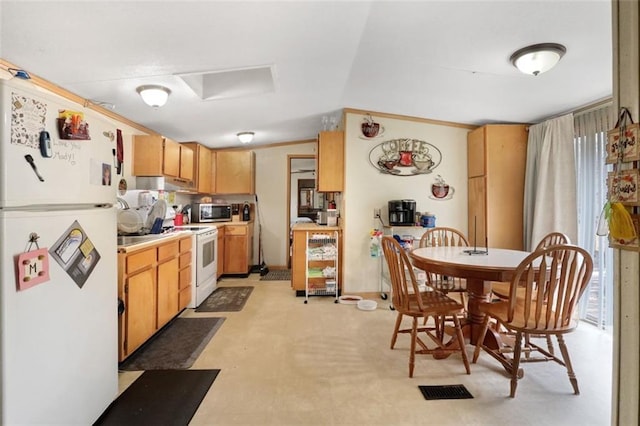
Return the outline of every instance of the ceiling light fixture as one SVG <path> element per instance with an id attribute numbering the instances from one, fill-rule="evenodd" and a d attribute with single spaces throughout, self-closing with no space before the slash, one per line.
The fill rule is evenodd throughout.
<path id="1" fill-rule="evenodd" d="M 565 46 L 555 43 L 543 43 L 525 47 L 516 51 L 512 54 L 510 59 L 511 63 L 523 73 L 536 76 L 549 70 L 555 66 L 566 52 Z"/>
<path id="2" fill-rule="evenodd" d="M 239 132 L 241 133 L 237 133 L 237 136 L 240 141 L 240 142 L 244 144 L 249 143 L 253 140 L 254 134 L 254 132 Z"/>
<path id="3" fill-rule="evenodd" d="M 136 90 L 140 95 L 143 101 L 148 105 L 152 107 L 160 107 L 165 105 L 171 92 L 168 88 L 158 85 L 145 85 L 137 88 Z"/>

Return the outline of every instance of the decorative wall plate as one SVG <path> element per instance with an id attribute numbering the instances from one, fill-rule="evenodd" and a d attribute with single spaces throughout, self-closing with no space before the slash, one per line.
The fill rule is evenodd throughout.
<path id="1" fill-rule="evenodd" d="M 399 138 L 385 141 L 375 146 L 369 153 L 369 159 L 372 166 L 381 172 L 397 176 L 411 176 L 431 173 L 440 163 L 442 159 L 441 152 L 433 145 L 425 141 L 409 138 Z"/>

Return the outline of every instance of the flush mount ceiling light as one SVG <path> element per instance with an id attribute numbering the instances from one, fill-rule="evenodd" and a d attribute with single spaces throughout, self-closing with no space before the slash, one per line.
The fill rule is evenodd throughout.
<path id="1" fill-rule="evenodd" d="M 152 107 L 160 107 L 166 104 L 168 97 L 171 92 L 168 88 L 158 85 L 145 85 L 137 88 L 136 90 L 140 95 L 143 101 L 148 105 Z"/>
<path id="2" fill-rule="evenodd" d="M 241 133 L 237 133 L 237 136 L 240 141 L 240 142 L 244 144 L 249 143 L 253 140 L 254 134 L 254 132 L 239 132 Z"/>
<path id="3" fill-rule="evenodd" d="M 520 49 L 513 53 L 510 60 L 514 66 L 524 73 L 536 76 L 549 70 L 555 66 L 566 52 L 566 49 L 563 45 L 555 43 L 544 43 L 528 46 Z"/>

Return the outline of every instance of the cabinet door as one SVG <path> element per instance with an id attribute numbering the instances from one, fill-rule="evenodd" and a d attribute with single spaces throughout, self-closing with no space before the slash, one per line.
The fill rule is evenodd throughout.
<path id="1" fill-rule="evenodd" d="M 216 165 L 215 169 L 216 183 L 216 193 L 221 194 L 251 194 L 255 193 L 255 178 L 254 174 L 255 164 L 255 155 L 253 151 L 220 151 L 216 153 Z"/>
<path id="2" fill-rule="evenodd" d="M 468 178 L 474 177 L 486 175 L 486 159 L 485 136 L 485 127 L 481 127 L 470 132 L 467 139 L 468 149 Z"/>
<path id="3" fill-rule="evenodd" d="M 468 178 L 468 239 L 471 246 L 476 245 L 479 247 L 484 247 L 487 236 L 486 193 L 486 178 L 483 176 Z M 492 245 L 492 241 L 488 241 L 488 245 Z"/>
<path id="4" fill-rule="evenodd" d="M 188 181 L 194 181 L 194 152 L 191 148 L 186 146 L 180 145 L 179 168 L 179 177 Z"/>
<path id="5" fill-rule="evenodd" d="M 125 314 L 126 316 L 124 354 L 127 355 L 131 353 L 149 338 L 153 335 L 156 329 L 156 268 L 149 268 L 129 277 L 126 282 L 125 299 Z"/>
<path id="6" fill-rule="evenodd" d="M 164 146 L 163 169 L 163 174 L 166 176 L 175 177 L 179 177 L 180 169 L 180 144 L 176 142 L 169 139 L 165 139 Z"/>
<path id="7" fill-rule="evenodd" d="M 246 274 L 248 271 L 248 263 L 247 254 L 248 248 L 247 235 L 225 235 L 224 274 Z"/>
<path id="8" fill-rule="evenodd" d="M 198 155 L 197 164 L 198 164 L 197 168 L 198 172 L 197 180 L 198 184 L 198 192 L 208 194 L 213 192 L 212 187 L 212 157 L 211 152 L 208 148 L 204 147 L 200 147 Z"/>
<path id="9" fill-rule="evenodd" d="M 317 190 L 320 192 L 342 192 L 344 189 L 344 133 L 340 131 L 332 131 L 328 132 L 320 132 L 318 139 L 317 150 Z"/>
<path id="10" fill-rule="evenodd" d="M 157 323 L 158 330 L 176 315 L 179 311 L 178 295 L 179 293 L 179 259 L 175 258 L 158 265 L 157 278 Z"/>
<path id="11" fill-rule="evenodd" d="M 292 257 L 291 263 L 292 273 L 292 278 L 291 283 L 294 290 L 298 290 L 305 291 L 306 269 L 306 231 L 297 231 L 293 230 Z"/>
<path id="12" fill-rule="evenodd" d="M 161 176 L 163 173 L 163 138 L 159 136 L 138 135 L 133 137 L 132 146 L 132 176 Z"/>

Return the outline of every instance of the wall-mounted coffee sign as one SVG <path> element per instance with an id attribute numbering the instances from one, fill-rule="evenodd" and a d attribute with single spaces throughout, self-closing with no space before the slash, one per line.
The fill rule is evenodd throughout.
<path id="1" fill-rule="evenodd" d="M 385 141 L 377 145 L 370 151 L 369 158 L 371 165 L 381 172 L 398 176 L 410 176 L 431 173 L 440 163 L 442 159 L 440 151 L 433 145 L 427 142 L 421 140 L 408 138 L 402 138 Z"/>

